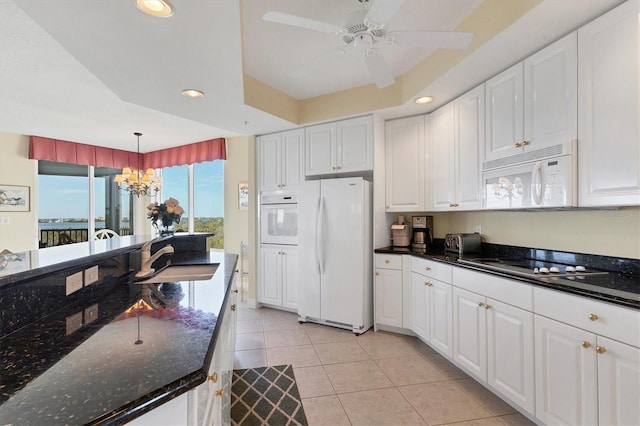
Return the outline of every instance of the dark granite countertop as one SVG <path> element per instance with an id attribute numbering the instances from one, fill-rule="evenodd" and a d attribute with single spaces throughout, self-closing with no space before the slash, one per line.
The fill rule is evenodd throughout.
<path id="1" fill-rule="evenodd" d="M 146 242 L 154 237 L 136 235 L 112 238 L 58 246 L 17 253 L 4 254 L 0 255 L 0 287 L 20 281 L 30 279 L 37 276 L 61 270 L 76 265 L 81 261 L 89 261 L 116 256 L 121 253 L 133 252 L 138 249 Z M 165 238 L 166 240 L 192 236 L 208 236 L 214 234 L 208 233 L 176 233 L 175 235 Z"/>
<path id="2" fill-rule="evenodd" d="M 145 293 L 143 285 L 131 283 L 130 275 L 102 292 L 68 306 L 0 338 L 0 425 L 122 424 L 142 414 L 204 382 L 219 331 L 220 315 L 227 300 L 238 256 L 221 252 L 210 252 L 190 259 L 194 263 L 220 263 L 217 271 L 210 280 L 158 284 L 156 288 L 164 295 L 165 303 Z M 112 245 L 125 250 L 145 242 L 132 236 L 127 242 L 108 240 L 89 243 L 83 247 L 98 247 L 100 252 Z M 69 248 L 69 253 L 81 251 L 81 247 Z M 191 263 L 184 255 L 178 263 Z"/>
<path id="3" fill-rule="evenodd" d="M 383 247 L 375 249 L 375 253 L 404 254 L 450 264 L 459 267 L 477 270 L 486 273 L 556 290 L 575 294 L 626 307 L 640 310 L 640 260 L 576 253 L 493 244 L 482 243 L 482 253 L 467 254 L 462 258 L 489 258 L 532 259 L 549 262 L 571 265 L 582 265 L 586 267 L 609 272 L 605 275 L 596 275 L 590 276 L 583 280 L 571 280 L 563 278 L 556 278 L 549 276 L 537 278 L 528 278 L 481 268 L 458 262 L 460 258 L 456 253 L 446 253 L 441 244 L 436 244 L 426 253 L 417 253 L 405 248 Z"/>

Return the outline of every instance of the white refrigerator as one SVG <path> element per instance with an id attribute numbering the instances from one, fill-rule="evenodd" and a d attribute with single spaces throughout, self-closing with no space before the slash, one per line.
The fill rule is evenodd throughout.
<path id="1" fill-rule="evenodd" d="M 339 178 L 304 182 L 298 192 L 298 206 L 299 294 L 298 319 L 302 322 L 309 321 L 352 330 L 356 334 L 362 334 L 373 325 L 372 244 L 372 184 L 360 178 Z"/>

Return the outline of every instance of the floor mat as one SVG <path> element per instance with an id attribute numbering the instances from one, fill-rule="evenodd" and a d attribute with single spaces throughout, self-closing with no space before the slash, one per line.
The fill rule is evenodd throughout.
<path id="1" fill-rule="evenodd" d="M 291 365 L 276 366 L 234 370 L 232 386 L 231 407 L 231 417 L 232 425 L 250 426 L 257 425 L 308 425 Z"/>

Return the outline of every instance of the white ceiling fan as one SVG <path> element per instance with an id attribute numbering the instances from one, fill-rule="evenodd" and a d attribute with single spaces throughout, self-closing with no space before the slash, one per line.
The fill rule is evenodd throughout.
<path id="1" fill-rule="evenodd" d="M 375 0 L 369 9 L 362 9 L 348 15 L 343 27 L 307 18 L 275 11 L 268 12 L 262 17 L 265 21 L 283 24 L 319 32 L 331 34 L 336 34 L 341 37 L 345 44 L 321 55 L 301 69 L 295 74 L 303 74 L 321 65 L 328 57 L 337 53 L 343 54 L 350 50 L 356 50 L 361 52 L 365 65 L 377 86 L 383 88 L 391 85 L 395 82 L 393 74 L 380 49 L 383 46 L 454 49 L 466 48 L 471 42 L 473 34 L 464 32 L 422 31 L 388 31 L 385 26 L 407 0 Z M 370 0 L 357 0 L 361 3 L 368 3 Z"/>

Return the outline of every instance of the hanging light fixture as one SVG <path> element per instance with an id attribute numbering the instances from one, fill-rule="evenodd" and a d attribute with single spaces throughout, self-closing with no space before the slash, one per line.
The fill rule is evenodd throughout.
<path id="1" fill-rule="evenodd" d="M 160 190 L 161 180 L 159 177 L 154 176 L 155 174 L 154 170 L 150 168 L 145 171 L 140 169 L 140 144 L 139 140 L 142 133 L 138 132 L 134 132 L 134 134 L 137 138 L 137 168 L 133 169 L 128 167 L 123 168 L 122 173 L 115 176 L 114 181 L 116 184 L 118 189 L 140 197 L 141 195 L 148 196 L 153 196 Z"/>

